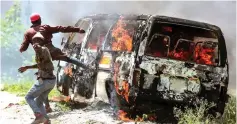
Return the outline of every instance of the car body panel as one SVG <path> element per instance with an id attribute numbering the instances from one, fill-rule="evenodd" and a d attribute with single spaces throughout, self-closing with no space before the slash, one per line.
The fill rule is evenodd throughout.
<path id="1" fill-rule="evenodd" d="M 88 71 L 78 67 L 75 70 L 74 75 L 77 80 L 74 80 L 74 85 L 71 85 L 72 89 L 76 87 L 85 87 L 79 90 L 85 90 L 86 85 L 90 86 L 90 98 L 94 96 L 101 97 L 103 101 L 110 103 L 111 96 L 108 89 L 108 82 L 113 86 L 118 96 L 122 96 L 120 100 L 124 101 L 128 104 L 134 104 L 137 99 L 168 103 L 196 104 L 203 98 L 213 102 L 218 103 L 225 100 L 228 84 L 228 65 L 226 47 L 224 37 L 219 27 L 211 24 L 176 18 L 163 16 L 141 15 L 115 15 L 102 14 L 84 17 L 92 20 L 90 28 L 88 28 L 86 36 L 82 42 L 80 52 L 76 52 L 72 50 L 70 55 L 74 56 L 83 62 L 89 64 L 95 71 Z M 148 54 L 149 48 L 157 45 L 152 45 L 154 39 L 160 38 L 164 38 L 165 47 L 161 47 L 165 56 L 161 57 Z M 185 44 L 189 46 L 192 51 L 189 55 L 192 58 L 184 59 L 171 58 L 179 48 L 185 48 Z M 215 58 L 207 62 L 203 60 L 197 61 L 201 58 L 196 58 L 196 55 L 202 55 L 205 48 L 213 48 Z M 102 39 L 98 38 L 94 47 L 88 48 L 88 44 L 93 33 L 93 30 L 97 30 L 94 36 L 99 37 L 98 32 L 103 32 L 103 29 L 95 26 L 103 26 L 107 26 Z M 119 42 L 124 40 L 126 41 L 124 45 L 128 45 L 130 48 L 123 48 L 126 46 L 119 46 Z M 175 42 L 173 40 L 175 36 L 173 32 L 180 33 Z M 110 23 L 100 24 L 103 20 L 110 21 Z M 196 48 L 200 46 L 202 49 L 196 52 Z M 80 96 L 84 97 L 83 92 Z M 74 93 L 78 91 L 73 90 Z"/>

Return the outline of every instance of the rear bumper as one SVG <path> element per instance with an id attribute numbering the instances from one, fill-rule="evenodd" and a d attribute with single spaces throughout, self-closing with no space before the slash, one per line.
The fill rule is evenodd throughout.
<path id="1" fill-rule="evenodd" d="M 173 95 L 173 96 L 167 93 L 161 92 L 144 91 L 140 91 L 140 92 L 137 97 L 138 100 L 147 101 L 153 101 L 158 103 L 173 104 L 185 104 L 190 105 L 197 104 L 200 99 L 200 98 L 198 95 L 190 94 L 181 95 L 177 96 Z M 178 100 L 177 97 L 180 97 Z"/>

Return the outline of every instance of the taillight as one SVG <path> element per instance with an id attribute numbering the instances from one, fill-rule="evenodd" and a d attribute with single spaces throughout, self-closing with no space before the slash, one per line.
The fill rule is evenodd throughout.
<path id="1" fill-rule="evenodd" d="M 100 61 L 99 66 L 101 68 L 105 68 L 106 69 L 110 68 L 110 63 L 111 65 L 112 58 L 111 54 L 107 53 L 103 53 L 103 54 Z"/>

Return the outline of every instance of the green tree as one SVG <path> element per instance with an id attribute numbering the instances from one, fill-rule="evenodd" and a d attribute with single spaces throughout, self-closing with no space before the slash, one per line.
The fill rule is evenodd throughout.
<path id="1" fill-rule="evenodd" d="M 19 1 L 15 1 L 14 3 L 8 11 L 6 12 L 4 17 L 2 18 L 1 19 L 1 38 L 0 36 L 1 42 L 1 48 L 5 48 L 10 47 L 13 45 L 20 45 L 16 42 L 13 42 L 19 40 L 19 38 L 22 38 L 22 31 L 23 33 L 25 29 L 23 25 L 22 26 L 21 17 L 21 5 Z"/>
<path id="2" fill-rule="evenodd" d="M 22 54 L 19 51 L 20 46 L 22 42 L 24 31 L 25 33 L 26 28 L 23 24 L 22 22 L 21 15 L 21 2 L 19 1 L 14 1 L 13 5 L 10 8 L 5 14 L 5 16 L 1 18 L 1 31 L 0 35 L 1 45 L 0 44 L 1 52 L 1 61 L 2 73 L 1 77 L 9 77 L 7 76 L 13 77 L 22 76 L 17 72 L 17 68 L 18 68 L 23 65 L 32 63 L 32 57 L 34 53 L 33 49 L 29 47 L 27 51 Z M 23 75 L 25 75 L 31 73 L 28 71 L 29 72 Z"/>

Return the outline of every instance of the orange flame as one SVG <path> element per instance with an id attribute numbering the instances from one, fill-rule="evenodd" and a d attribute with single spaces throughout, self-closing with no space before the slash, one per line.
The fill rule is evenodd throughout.
<path id="1" fill-rule="evenodd" d="M 188 60 L 190 55 L 189 52 L 181 50 L 180 52 L 175 52 L 177 51 L 170 52 L 170 56 L 173 58 L 180 60 L 187 61 Z"/>
<path id="2" fill-rule="evenodd" d="M 127 112 L 123 111 L 124 110 L 119 110 L 118 113 L 118 118 L 121 120 L 128 122 L 129 121 L 133 121 L 133 120 L 128 118 L 127 116 Z"/>
<path id="3" fill-rule="evenodd" d="M 123 81 L 122 83 L 122 87 L 121 91 L 119 88 L 120 88 L 118 83 L 117 80 L 117 74 L 119 70 L 119 65 L 120 64 L 116 63 L 114 65 L 115 72 L 114 77 L 114 85 L 117 93 L 125 98 L 125 99 L 129 104 L 129 96 L 128 98 L 129 92 L 129 83 L 127 81 Z"/>
<path id="4" fill-rule="evenodd" d="M 194 59 L 197 63 L 202 64 L 212 65 L 215 63 L 212 60 L 212 59 L 214 55 L 214 49 L 210 48 L 201 48 L 201 46 L 197 46 L 195 49 Z M 176 59 L 180 60 L 187 61 L 191 55 L 189 52 L 181 50 L 180 52 L 173 51 L 169 53 L 169 56 Z"/>
<path id="5" fill-rule="evenodd" d="M 143 120 L 145 119 L 139 116 L 137 116 L 135 120 L 128 117 L 128 113 L 122 110 L 119 110 L 118 113 L 118 119 L 122 120 L 126 122 L 132 122 L 130 121 L 140 122 L 145 121 Z M 147 118 L 144 120 L 154 121 L 157 119 L 157 116 L 153 114 L 149 115 L 147 115 Z"/>
<path id="6" fill-rule="evenodd" d="M 132 49 L 132 35 L 131 37 L 126 29 L 125 30 L 126 25 L 124 21 L 123 22 L 121 18 L 117 23 L 115 27 L 112 32 L 112 37 L 114 37 L 114 41 L 112 43 L 112 50 L 118 51 L 120 50 L 131 51 Z"/>
<path id="7" fill-rule="evenodd" d="M 129 93 L 129 85 L 127 81 L 123 81 L 122 85 L 123 89 L 123 91 L 121 91 L 120 95 L 124 96 L 125 100 L 129 103 L 128 97 Z"/>
<path id="8" fill-rule="evenodd" d="M 214 53 L 214 49 L 210 48 L 202 48 L 201 50 L 201 46 L 197 46 L 195 49 L 195 59 L 197 63 L 202 64 L 212 65 L 214 64 L 212 60 Z"/>

